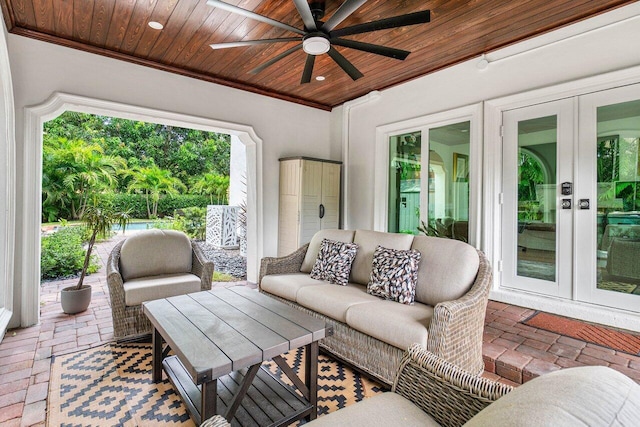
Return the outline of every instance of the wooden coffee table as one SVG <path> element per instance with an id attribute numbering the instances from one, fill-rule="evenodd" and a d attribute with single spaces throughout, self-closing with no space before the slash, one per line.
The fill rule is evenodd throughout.
<path id="1" fill-rule="evenodd" d="M 143 311 L 153 324 L 153 382 L 161 382 L 163 369 L 183 399 L 194 422 L 198 425 L 215 414 L 221 414 L 233 425 L 264 425 L 283 426 L 303 418 L 310 420 L 317 417 L 317 383 L 318 341 L 331 333 L 324 322 L 252 289 L 238 286 L 161 299 L 143 303 Z M 281 355 L 300 346 L 305 348 L 305 379 L 299 378 Z M 282 383 L 261 366 L 262 361 L 274 360 L 283 373 L 290 379 L 300 393 Z M 167 357 L 171 349 L 175 355 Z"/>

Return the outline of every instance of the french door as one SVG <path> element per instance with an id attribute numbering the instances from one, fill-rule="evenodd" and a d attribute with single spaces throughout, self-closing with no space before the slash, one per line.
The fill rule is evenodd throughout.
<path id="1" fill-rule="evenodd" d="M 503 286 L 546 295 L 640 312 L 640 85 L 633 85 L 504 112 L 502 224 Z"/>

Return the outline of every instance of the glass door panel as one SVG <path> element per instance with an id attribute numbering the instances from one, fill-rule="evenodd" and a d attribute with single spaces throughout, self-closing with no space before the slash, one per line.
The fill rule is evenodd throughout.
<path id="1" fill-rule="evenodd" d="M 390 136 L 389 141 L 388 217 L 387 230 L 391 232 L 417 234 L 421 232 L 429 235 L 467 241 L 469 237 L 470 141 L 471 121 L 467 120 L 436 127 L 424 127 L 416 131 Z M 428 171 L 428 175 L 422 176 L 422 170 Z"/>
<path id="2" fill-rule="evenodd" d="M 389 161 L 388 214 L 388 232 L 418 234 L 418 229 L 420 222 L 421 176 L 422 149 L 421 144 L 421 131 L 389 137 Z"/>
<path id="3" fill-rule="evenodd" d="M 469 184 L 470 121 L 466 121 L 429 129 L 429 170 L 428 215 L 429 225 L 436 235 L 467 242 L 469 234 Z"/>
<path id="4" fill-rule="evenodd" d="M 591 208 L 577 211 L 576 226 L 579 231 L 576 244 L 579 251 L 577 275 L 578 299 L 586 301 L 640 312 L 640 85 L 635 85 L 583 96 L 580 101 L 580 149 L 584 156 L 577 171 L 584 188 L 577 189 L 584 198 L 595 202 Z"/>
<path id="5" fill-rule="evenodd" d="M 505 112 L 503 116 L 504 128 L 503 161 L 503 209 L 502 213 L 503 231 L 502 249 L 503 253 L 503 286 L 556 296 L 571 295 L 571 238 L 572 232 L 570 210 L 560 209 L 561 202 L 560 182 L 571 182 L 571 156 L 573 140 L 572 111 L 572 101 L 558 101 Z M 568 160 L 559 161 L 559 157 L 568 154 Z M 561 198 L 571 201 L 571 195 Z"/>

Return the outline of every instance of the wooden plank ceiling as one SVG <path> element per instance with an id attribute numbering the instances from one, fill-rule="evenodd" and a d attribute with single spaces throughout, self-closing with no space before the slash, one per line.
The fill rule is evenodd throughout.
<path id="1" fill-rule="evenodd" d="M 369 0 L 336 28 L 341 28 L 407 13 L 431 10 L 430 23 L 345 37 L 350 39 L 412 51 L 407 60 L 401 61 L 342 47 L 335 47 L 365 75 L 355 82 L 325 54 L 317 57 L 313 76 L 324 75 L 325 81 L 312 80 L 309 84 L 300 85 L 306 55 L 301 49 L 254 76 L 247 72 L 292 47 L 298 42 L 272 44 L 216 50 L 209 48 L 210 43 L 296 36 L 290 32 L 209 6 L 202 0 L 0 0 L 7 27 L 11 33 L 34 38 L 115 58 L 324 109 L 329 109 L 374 90 L 380 90 L 430 73 L 505 46 L 613 9 L 638 0 L 525 0 L 517 1 L 495 0 Z M 302 29 L 303 25 L 292 0 L 228 0 L 229 3 Z M 343 0 L 326 0 L 325 21 L 340 5 Z M 147 25 L 150 20 L 164 24 L 163 30 L 154 30 Z"/>

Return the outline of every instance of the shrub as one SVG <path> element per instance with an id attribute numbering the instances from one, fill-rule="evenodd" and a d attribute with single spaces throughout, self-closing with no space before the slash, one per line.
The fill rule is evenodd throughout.
<path id="1" fill-rule="evenodd" d="M 72 227 L 63 227 L 56 232 L 48 236 L 44 236 L 41 240 L 41 280 L 49 280 L 63 278 L 77 275 L 82 269 L 85 255 L 84 242 L 88 240 L 88 231 L 85 227 L 79 226 Z M 89 270 L 90 274 L 99 270 L 99 266 L 95 257 L 93 257 Z"/>
<path id="2" fill-rule="evenodd" d="M 176 216 L 175 214 L 172 228 L 182 231 L 192 238 L 202 240 L 205 238 L 206 230 L 206 208 L 200 207 L 191 207 L 187 208 L 176 210 Z"/>
<path id="3" fill-rule="evenodd" d="M 209 198 L 206 196 L 185 194 L 187 195 L 164 196 L 160 199 L 158 205 L 158 212 L 159 216 L 173 215 L 176 210 L 184 209 L 192 207 L 206 208 L 210 203 Z"/>

